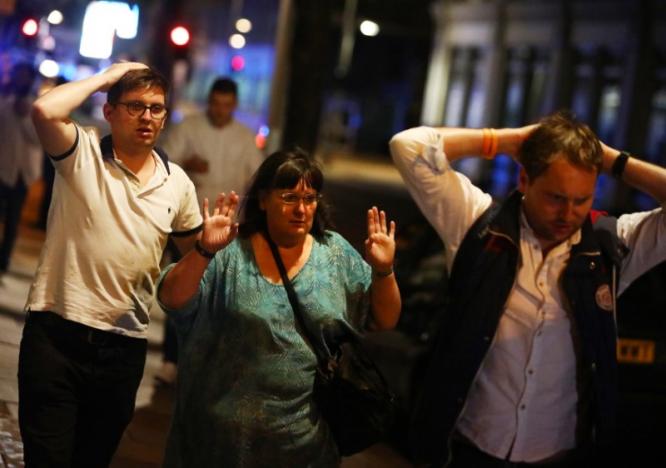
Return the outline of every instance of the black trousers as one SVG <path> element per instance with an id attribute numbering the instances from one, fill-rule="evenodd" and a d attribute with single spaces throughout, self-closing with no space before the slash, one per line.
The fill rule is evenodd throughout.
<path id="1" fill-rule="evenodd" d="M 8 270 L 11 255 L 17 235 L 23 204 L 27 195 L 27 188 L 20 176 L 17 182 L 13 187 L 0 182 L 0 203 L 3 203 L 5 209 L 4 230 L 2 241 L 0 245 L 0 272 Z"/>
<path id="2" fill-rule="evenodd" d="M 108 466 L 134 411 L 136 393 L 143 374 L 146 356 L 147 340 L 125 337 L 66 320 L 51 312 L 30 312 L 26 321 L 20 348 L 18 377 L 19 389 L 19 423 L 24 446 L 25 467 L 104 467 Z"/>

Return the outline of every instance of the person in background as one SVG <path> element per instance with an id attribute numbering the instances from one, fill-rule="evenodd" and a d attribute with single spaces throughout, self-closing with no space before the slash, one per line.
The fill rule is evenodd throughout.
<path id="1" fill-rule="evenodd" d="M 255 143 L 253 132 L 234 118 L 234 113 L 238 105 L 238 95 L 237 84 L 229 78 L 220 77 L 215 80 L 210 88 L 206 113 L 186 117 L 181 123 L 175 125 L 166 132 L 163 145 L 170 156 L 185 169 L 195 183 L 199 200 L 207 199 L 214 201 L 219 193 L 229 193 L 233 190 L 242 197 L 250 178 L 262 162 L 263 158 Z M 173 384 L 177 376 L 178 344 L 173 324 L 167 318 L 165 322 L 163 348 L 163 366 L 156 375 L 157 383 L 169 385 Z M 171 250 L 174 262 L 178 260 L 178 256 Z"/>
<path id="2" fill-rule="evenodd" d="M 38 138 L 30 118 L 30 110 L 33 99 L 31 92 L 37 74 L 31 64 L 19 63 L 13 67 L 10 80 L 0 99 L 0 204 L 4 206 L 4 227 L 0 251 L 0 276 L 8 270 L 13 249 L 17 236 L 23 206 L 30 186 L 42 176 L 41 160 L 42 156 Z"/>
<path id="3" fill-rule="evenodd" d="M 220 77 L 215 80 L 210 88 L 206 112 L 185 117 L 183 121 L 168 129 L 164 136 L 163 147 L 170 154 L 174 161 L 181 165 L 194 181 L 199 199 L 207 198 L 212 201 L 216 200 L 218 193 L 235 191 L 241 198 L 251 177 L 264 159 L 261 153 L 256 146 L 253 132 L 234 118 L 234 113 L 238 105 L 238 95 L 237 84 L 229 78 Z"/>
<path id="4" fill-rule="evenodd" d="M 591 210 L 598 176 L 604 172 L 653 197 L 662 205 L 666 199 L 666 170 L 616 150 L 600 142 L 589 127 L 563 112 L 545 117 L 536 125 L 513 129 L 413 128 L 395 135 L 390 144 L 393 159 L 415 201 L 445 243 L 450 295 L 414 414 L 411 439 L 416 459 L 434 466 L 465 467 L 528 466 L 589 467 L 601 453 L 612 454 L 618 401 L 615 307 L 617 298 L 633 280 L 666 258 L 666 216 L 662 208 L 612 218 Z M 479 155 L 491 158 L 498 152 L 513 156 L 521 166 L 517 191 L 499 204 L 449 165 L 461 157 Z"/>
<path id="5" fill-rule="evenodd" d="M 166 153 L 154 146 L 167 115 L 166 102 L 168 83 L 162 75 L 142 63 L 115 63 L 103 72 L 81 80 L 59 85 L 34 101 L 32 116 L 39 139 L 57 170 L 46 238 L 26 305 L 27 316 L 20 347 L 18 373 L 19 395 L 19 420 L 26 466 L 108 466 L 134 410 L 136 393 L 143 374 L 147 344 L 146 338 L 161 255 L 170 236 L 183 252 L 192 247 L 203 223 L 193 184 L 179 166 L 169 162 Z M 82 127 L 70 119 L 74 110 L 96 92 L 108 92 L 104 112 L 112 133 L 100 140 L 95 129 Z"/>
<path id="6" fill-rule="evenodd" d="M 324 337 L 331 330 L 391 329 L 397 323 L 402 303 L 393 271 L 395 224 L 387 222 L 385 213 L 374 207 L 367 212 L 368 237 L 365 243 L 365 261 L 346 240 L 330 229 L 328 210 L 322 191 L 324 180 L 319 166 L 301 151 L 278 151 L 262 163 L 248 191 L 239 227 L 235 221 L 238 195 L 219 196 L 211 215 L 204 199 L 204 226 L 198 247 L 162 273 L 157 295 L 164 310 L 175 320 L 182 341 L 175 409 L 165 457 L 165 467 L 213 466 L 236 467 L 338 467 L 340 460 L 335 442 L 312 397 L 317 361 L 313 349 L 301 334 L 269 244 L 270 238 L 276 245 L 300 302 L 306 324 L 314 336 Z"/>

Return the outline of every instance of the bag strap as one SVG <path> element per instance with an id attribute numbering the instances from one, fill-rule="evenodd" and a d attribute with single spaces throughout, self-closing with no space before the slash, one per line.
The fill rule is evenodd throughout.
<path id="1" fill-rule="evenodd" d="M 305 322 L 296 293 L 292 284 L 288 277 L 287 272 L 276 245 L 267 232 L 263 233 L 270 247 L 272 254 L 281 276 L 282 282 L 293 310 L 294 315 L 303 333 L 304 337 L 309 343 L 314 350 L 321 367 L 326 369 L 329 359 L 316 344 L 316 342 Z"/>

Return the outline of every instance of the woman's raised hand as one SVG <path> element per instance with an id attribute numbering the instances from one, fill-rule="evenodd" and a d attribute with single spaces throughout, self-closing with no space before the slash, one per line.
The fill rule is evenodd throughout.
<path id="1" fill-rule="evenodd" d="M 387 226 L 386 213 L 382 210 L 381 212 L 377 207 L 373 207 L 367 212 L 368 237 L 365 242 L 365 248 L 366 260 L 375 272 L 382 276 L 391 272 L 393 266 L 395 251 L 395 221 L 390 222 L 390 230 Z"/>
<path id="2" fill-rule="evenodd" d="M 216 252 L 222 249 L 235 239 L 238 232 L 238 224 L 235 220 L 236 209 L 238 205 L 239 197 L 233 190 L 227 198 L 224 193 L 218 194 L 212 214 L 209 214 L 208 198 L 204 198 L 203 205 L 203 229 L 200 242 L 201 246 L 207 251 L 212 252 Z"/>

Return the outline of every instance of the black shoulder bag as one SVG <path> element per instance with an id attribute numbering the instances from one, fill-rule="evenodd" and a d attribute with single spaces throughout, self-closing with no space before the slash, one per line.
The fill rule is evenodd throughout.
<path id="1" fill-rule="evenodd" d="M 397 411 L 397 403 L 382 374 L 363 349 L 358 337 L 349 333 L 342 339 L 326 341 L 327 350 L 321 348 L 313 337 L 304 319 L 296 293 L 288 277 L 277 247 L 266 232 L 265 235 L 277 265 L 297 322 L 301 329 L 306 340 L 309 341 L 317 357 L 318 364 L 314 382 L 313 395 L 315 402 L 329 426 L 341 456 L 348 456 L 361 451 L 385 438 L 394 423 Z"/>

